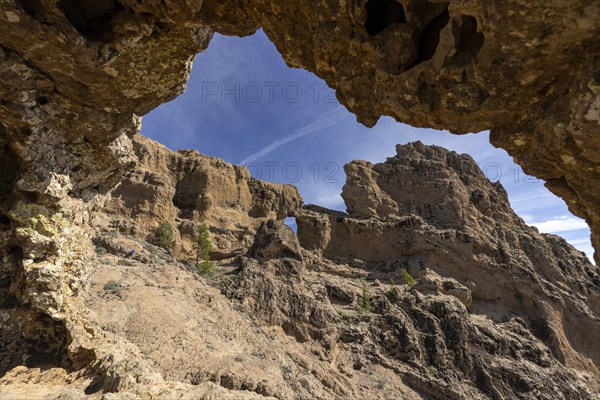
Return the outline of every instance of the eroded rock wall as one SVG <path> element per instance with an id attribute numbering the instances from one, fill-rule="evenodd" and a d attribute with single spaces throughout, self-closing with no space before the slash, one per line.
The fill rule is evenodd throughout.
<path id="1" fill-rule="evenodd" d="M 303 205 L 303 201 L 296 188 L 290 185 L 273 184 L 252 178 L 247 168 L 233 165 L 216 158 L 203 155 L 195 151 L 172 152 L 165 147 L 138 134 L 134 139 L 133 148 L 140 161 L 124 178 L 110 196 L 96 211 L 93 224 L 97 230 L 117 229 L 121 232 L 152 242 L 158 228 L 163 221 L 169 222 L 174 228 L 177 246 L 175 252 L 181 255 L 194 253 L 193 238 L 196 234 L 201 218 L 205 218 L 207 224 L 210 228 L 213 245 L 212 259 L 229 258 L 246 253 L 254 241 L 254 236 L 261 223 L 269 219 L 282 220 L 292 214 Z"/>
<path id="2" fill-rule="evenodd" d="M 23 170 L 25 190 L 56 192 L 57 197 L 67 194 L 51 186 L 56 180 L 71 191 L 115 182 L 106 178 L 119 173 L 119 157 L 107 145 L 118 136 L 137 132 L 137 118 L 183 91 L 193 56 L 207 46 L 213 31 L 231 35 L 247 35 L 262 27 L 290 65 L 310 70 L 326 80 L 337 92 L 339 100 L 369 126 L 383 114 L 415 126 L 439 128 L 462 134 L 490 129 L 492 143 L 507 150 L 529 174 L 545 179 L 550 190 L 565 199 L 573 213 L 586 219 L 593 230 L 593 246 L 598 247 L 599 216 L 597 211 L 599 179 L 598 141 L 600 94 L 598 73 L 600 5 L 596 2 L 546 1 L 512 1 L 490 4 L 478 0 L 456 1 L 379 0 L 357 1 L 303 1 L 287 3 L 264 1 L 145 2 L 108 0 L 92 4 L 66 0 L 60 1 L 3 1 L 0 21 L 2 66 L 3 130 L 27 166 Z M 56 148 L 60 142 L 67 151 L 57 166 L 47 149 Z M 92 153 L 94 163 L 77 161 Z"/>
<path id="3" fill-rule="evenodd" d="M 338 99 L 365 124 L 372 125 L 384 114 L 414 126 L 449 130 L 455 134 L 491 130 L 491 143 L 505 149 L 527 173 L 545 180 L 548 188 L 566 201 L 573 213 L 586 219 L 592 229 L 594 247 L 598 249 L 600 178 L 600 113 L 599 58 L 600 6 L 597 2 L 545 1 L 510 1 L 490 3 L 476 0 L 457 1 L 385 0 L 353 1 L 297 1 L 292 4 L 257 0 L 243 3 L 206 1 L 201 13 L 204 23 L 228 34 L 243 35 L 248 33 L 248 14 L 256 27 L 261 27 L 275 44 L 289 65 L 308 69 L 324 79 L 335 89 Z M 233 21 L 244 21 L 237 29 Z"/>
<path id="4" fill-rule="evenodd" d="M 290 65 L 314 71 L 336 89 L 339 99 L 368 126 L 385 114 L 412 125 L 448 129 L 456 133 L 492 129 L 491 142 L 506 149 L 528 173 L 546 180 L 549 188 L 565 199 L 573 212 L 589 221 L 594 246 L 598 250 L 599 214 L 598 110 L 600 99 L 598 68 L 599 3 L 595 2 L 519 2 L 376 0 L 354 2 L 321 0 L 287 3 L 262 1 L 163 1 L 103 0 L 98 2 L 7 0 L 0 3 L 0 163 L 3 173 L 0 182 L 0 291 L 3 322 L 9 327 L 2 335 L 3 349 L 25 353 L 36 367 L 45 362 L 103 377 L 99 382 L 85 383 L 88 391 L 131 389 L 138 394 L 222 396 L 226 389 L 205 384 L 192 389 L 184 384 L 166 384 L 131 338 L 109 333 L 90 316 L 82 298 L 96 269 L 93 240 L 99 228 L 114 223 L 100 215 L 110 193 L 129 171 L 120 193 L 118 188 L 108 210 L 124 216 L 111 227 L 122 226 L 144 248 L 148 228 L 142 225 L 166 217 L 186 231 L 186 216 L 212 209 L 225 226 L 222 257 L 242 253 L 253 240 L 252 233 L 268 218 L 280 219 L 300 201 L 292 191 L 253 181 L 234 167 L 189 155 L 167 156 L 170 163 L 179 161 L 199 171 L 175 176 L 159 166 L 165 157 L 141 154 L 133 138 L 140 129 L 140 116 L 183 92 L 194 55 L 207 46 L 214 31 L 245 36 L 262 27 Z M 414 211 L 377 177 L 386 173 L 366 164 L 354 165 L 356 181 L 384 187 L 357 192 L 365 201 L 347 205 L 356 213 L 348 224 L 358 228 L 357 233 L 381 230 L 384 238 L 405 233 L 387 224 L 415 223 L 430 235 L 461 235 L 470 228 L 485 238 L 475 242 L 473 266 L 509 266 L 518 272 L 506 272 L 502 287 L 513 288 L 509 280 L 535 282 L 532 293 L 552 298 L 542 307 L 551 324 L 532 328 L 537 337 L 528 348 L 546 345 L 558 361 L 577 368 L 597 363 L 597 352 L 585 330 L 593 328 L 595 270 L 561 240 L 526 230 L 511 235 L 506 229 L 495 230 L 459 217 L 465 211 L 522 229 L 511 213 L 481 199 L 473 209 L 455 207 L 459 220 L 441 221 L 434 208 L 388 222 L 389 215 Z M 328 257 L 334 257 L 340 221 L 317 211 L 298 224 L 322 226 L 307 240 Z M 251 290 L 227 294 L 232 297 L 264 298 L 276 280 L 262 276 L 255 261 L 243 261 L 235 267 L 246 271 Z M 206 198 L 218 186 L 208 169 L 228 175 L 228 185 L 247 187 L 247 192 Z M 241 217 L 239 247 L 227 249 L 232 220 Z M 155 209 L 128 196 L 128 190 L 139 190 L 159 204 Z M 457 274 L 465 264 L 443 261 L 440 271 L 463 281 Z M 372 249 L 355 247 L 356 256 L 370 262 L 379 257 Z M 25 375 L 36 381 L 36 372 L 15 369 L 8 379 L 13 383 Z M 271 276 L 286 273 L 290 264 L 275 262 L 270 267 Z M 574 377 L 552 361 L 558 375 L 540 375 L 541 379 Z M 19 318 L 36 322 L 25 326 L 25 336 L 18 339 Z M 439 243 L 430 251 L 444 261 L 451 250 L 439 250 Z M 279 297 L 307 298 L 281 287 Z M 273 315 L 273 310 L 256 309 L 257 300 L 249 300 L 248 309 Z M 564 328 L 568 322 L 585 324 L 579 333 Z M 491 200 L 503 201 L 501 189 L 489 190 Z M 500 296 L 511 311 L 520 300 Z M 2 369 L 11 368 L 17 358 L 3 357 Z M 412 245 L 428 255 L 430 242 Z M 531 310 L 539 306 L 519 289 Z M 475 290 L 473 305 L 488 297 Z M 255 396 L 247 393 L 226 392 L 231 398 Z M 196 178 L 207 184 L 202 188 L 190 188 Z M 292 337 L 307 337 L 286 326 Z M 280 197 L 292 199 L 290 204 L 277 203 Z M 350 330 L 344 337 L 364 337 Z M 490 383 L 490 377 L 467 377 Z M 487 395 L 498 389 L 488 383 Z M 456 197 L 466 201 L 466 189 Z M 302 292 L 302 280 L 292 282 Z M 322 289 L 308 296 L 322 297 Z M 235 201 L 251 206 L 232 207 Z M 323 260 L 333 271 L 340 268 Z M 285 307 L 278 317 L 295 308 Z M 524 332 L 511 325 L 507 331 Z M 347 276 L 357 272 L 341 268 Z M 274 308 L 281 300 L 270 298 Z M 410 239 L 417 243 L 428 235 Z M 447 396 L 433 390 L 431 396 Z M 504 375 L 490 372 L 496 380 Z M 428 263 L 432 257 L 419 255 Z"/>
<path id="5" fill-rule="evenodd" d="M 528 227 L 512 210 L 502 184 L 489 182 L 473 159 L 468 156 L 418 142 L 396 147 L 397 154 L 383 163 L 373 164 L 363 161 L 354 161 L 345 166 L 347 180 L 342 193 L 348 208 L 347 215 L 310 206 L 297 214 L 299 241 L 308 249 L 320 248 L 325 256 L 334 260 L 359 259 L 372 264 L 405 269 L 417 276 L 423 275 L 426 268 L 453 279 L 470 288 L 473 298 L 470 310 L 497 318 L 508 315 L 519 315 L 527 319 L 537 334 L 563 363 L 597 371 L 600 364 L 600 350 L 595 335 L 581 334 L 582 330 L 596 331 L 600 330 L 600 276 L 598 268 L 589 262 L 586 256 L 569 245 L 560 237 L 539 233 L 536 228 Z"/>
<path id="6" fill-rule="evenodd" d="M 56 204 L 43 200 L 27 203 L 20 197 L 7 212 L 12 225 L 4 230 L 3 266 L 0 270 L 1 316 L 4 322 L 0 388 L 11 397 L 32 393 L 38 398 L 132 398 L 188 396 L 196 398 L 357 398 L 459 398 L 588 399 L 599 391 L 598 346 L 592 333 L 598 329 L 600 277 L 598 268 L 559 237 L 541 234 L 526 225 L 511 211 L 503 187 L 489 182 L 470 157 L 419 143 L 396 147 L 397 155 L 381 165 L 358 161 L 345 166 L 348 178 L 344 191 L 349 214 L 313 206 L 302 207 L 296 188 L 253 180 L 246 169 L 191 151 L 174 152 L 139 135 L 129 145 L 138 162 L 111 193 Z M 204 213 L 215 248 L 214 271 L 201 277 L 190 264 L 189 238 L 195 231 L 199 215 Z M 152 233 L 165 218 L 175 227 L 175 252 L 155 246 Z M 281 219 L 295 214 L 298 224 L 298 237 Z"/>

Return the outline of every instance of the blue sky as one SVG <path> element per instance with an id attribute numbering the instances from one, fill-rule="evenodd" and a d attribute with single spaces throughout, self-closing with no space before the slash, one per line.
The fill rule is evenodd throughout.
<path id="1" fill-rule="evenodd" d="M 427 144 L 435 144 L 472 156 L 492 181 L 500 180 L 507 190 L 512 207 L 528 223 L 545 232 L 559 234 L 591 258 L 593 252 L 589 239 L 589 230 L 585 222 L 569 213 L 563 201 L 550 193 L 539 180 L 525 175 L 504 150 L 496 149 L 490 145 L 487 133 L 458 136 L 442 131 L 415 128 L 399 123 L 388 117 L 383 117 L 374 128 L 366 128 L 336 100 L 334 91 L 315 75 L 304 70 L 288 68 L 275 47 L 260 30 L 254 36 L 243 38 L 216 35 L 207 50 L 197 56 L 186 92 L 171 102 L 161 106 L 144 117 L 142 133 L 174 150 L 191 149 L 235 163 L 247 165 L 255 177 L 274 182 L 295 184 L 306 202 L 340 210 L 346 210 L 340 195 L 345 178 L 342 165 L 356 158 L 378 163 L 395 154 L 395 145 L 419 140 Z"/>

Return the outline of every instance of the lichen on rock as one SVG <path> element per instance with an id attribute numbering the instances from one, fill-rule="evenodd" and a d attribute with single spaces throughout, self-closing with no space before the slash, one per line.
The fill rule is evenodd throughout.
<path id="1" fill-rule="evenodd" d="M 600 275 L 597 267 L 561 239 L 526 226 L 510 209 L 503 187 L 488 182 L 471 158 L 418 143 L 398 147 L 396 156 L 381 164 L 350 162 L 344 193 L 348 214 L 306 205 L 294 187 L 253 180 L 248 170 L 192 151 L 174 153 L 138 135 L 142 115 L 184 91 L 194 56 L 208 46 L 214 32 L 243 36 L 262 28 L 289 65 L 313 71 L 335 89 L 338 100 L 368 126 L 384 114 L 411 125 L 463 133 L 491 130 L 491 143 L 505 149 L 528 174 L 544 179 L 549 190 L 565 199 L 571 211 L 589 222 L 594 249 L 599 250 L 598 68 L 599 2 L 509 2 L 392 0 L 346 1 L 117 1 L 60 1 L 5 1 L 0 8 L 0 167 L 0 318 L 5 328 L 0 333 L 0 391 L 14 398 L 174 398 L 462 398 L 589 399 L 599 393 L 600 350 L 592 332 L 598 332 Z M 202 214 L 209 225 L 217 274 L 214 278 L 198 277 L 185 262 L 191 252 L 191 238 Z M 165 219 L 173 225 L 176 244 L 172 255 L 148 242 L 149 236 Z M 365 287 L 373 299 L 373 309 L 357 311 Z M 299 227 L 297 239 L 280 221 L 295 215 Z M 111 248 L 106 255 L 95 254 L 96 242 Z M 415 277 L 415 286 L 402 283 L 403 272 Z"/>

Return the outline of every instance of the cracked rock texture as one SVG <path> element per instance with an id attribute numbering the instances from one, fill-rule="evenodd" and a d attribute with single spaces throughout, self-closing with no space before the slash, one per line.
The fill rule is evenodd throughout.
<path id="1" fill-rule="evenodd" d="M 369 126 L 384 114 L 415 126 L 447 129 L 457 134 L 490 129 L 492 143 L 507 150 L 527 173 L 540 178 L 591 226 L 594 249 L 600 249 L 600 136 L 600 3 L 592 1 L 374 0 L 265 1 L 3 0 L 0 4 L 0 237 L 0 394 L 3 399 L 40 398 L 268 398 L 463 398 L 588 399 L 598 395 L 598 268 L 558 237 L 541 234 L 525 225 L 509 208 L 503 188 L 487 182 L 470 158 L 417 143 L 397 148 L 397 155 L 381 165 L 355 161 L 347 166 L 348 181 L 344 191 L 348 214 L 303 204 L 295 188 L 252 180 L 247 170 L 192 152 L 172 152 L 138 135 L 142 115 L 183 92 L 194 56 L 208 46 L 213 32 L 243 36 L 263 28 L 290 66 L 306 68 L 326 80 L 343 104 Z M 188 265 L 200 215 L 204 213 L 213 244 L 214 276 L 198 278 Z M 165 219 L 175 228 L 172 254 L 155 246 L 155 229 Z M 280 221 L 295 214 L 299 229 L 297 238 Z"/>
<path id="2" fill-rule="evenodd" d="M 290 66 L 306 68 L 321 77 L 335 90 L 340 101 L 364 123 L 371 126 L 384 114 L 415 126 L 447 129 L 457 134 L 491 129 L 491 143 L 508 151 L 528 174 L 544 179 L 548 188 L 565 200 L 573 213 L 586 219 L 591 228 L 594 248 L 600 248 L 600 191 L 600 69 L 600 4 L 595 1 L 510 1 L 489 3 L 481 0 L 338 0 L 280 2 L 263 0 L 237 1 L 165 1 L 103 0 L 94 2 L 34 0 L 3 0 L 0 12 L 0 51 L 2 136 L 22 162 L 20 190 L 60 197 L 92 188 L 106 191 L 130 164 L 114 138 L 135 133 L 139 127 L 138 117 L 183 92 L 194 55 L 207 46 L 213 32 L 242 36 L 263 28 Z M 94 163 L 80 162 L 93 154 Z M 62 153 L 58 152 L 56 143 L 64 144 Z"/>
<path id="3" fill-rule="evenodd" d="M 104 206 L 102 210 L 94 215 L 93 224 L 98 227 L 119 227 L 129 234 L 152 242 L 157 228 L 165 219 L 177 228 L 175 233 L 176 239 L 175 254 L 193 252 L 193 237 L 196 233 L 199 216 L 204 215 L 212 231 L 213 251 L 211 255 L 213 259 L 228 258 L 245 253 L 254 242 L 254 236 L 261 223 L 271 219 L 284 219 L 304 203 L 294 186 L 272 184 L 252 178 L 246 168 L 232 165 L 219 159 L 202 155 L 195 151 L 180 151 L 176 153 L 157 143 L 138 134 L 132 144 L 139 161 L 135 168 L 126 175 Z"/>
<path id="4" fill-rule="evenodd" d="M 107 399 L 183 398 L 374 399 L 596 399 L 600 391 L 600 349 L 594 333 L 600 329 L 600 269 L 559 237 L 539 233 L 514 214 L 501 184 L 489 182 L 470 157 L 418 142 L 396 147 L 397 154 L 380 165 L 357 160 L 345 166 L 348 177 L 342 196 L 347 200 L 348 214 L 310 205 L 304 207 L 295 187 L 252 180 L 246 169 L 191 151 L 172 152 L 151 140 L 138 136 L 129 144 L 138 162 L 114 191 L 85 202 L 73 199 L 62 205 L 59 218 L 48 209 L 19 203 L 8 216 L 29 242 L 16 242 L 30 253 L 43 252 L 52 263 L 5 250 L 0 286 L 3 295 L 0 316 L 3 320 L 0 389 L 4 399 L 100 398 Z M 201 276 L 188 263 L 195 258 L 191 241 L 202 213 L 211 233 L 216 261 L 213 274 Z M 164 218 L 174 227 L 174 251 L 154 246 L 156 230 Z M 298 235 L 281 221 L 290 214 L 297 218 Z M 10 248 L 11 229 L 5 227 L 3 248 Z M 64 244 L 75 232 L 78 242 Z M 66 211 L 78 212 L 83 221 Z"/>
<path id="5" fill-rule="evenodd" d="M 397 155 L 380 164 L 374 165 L 364 161 L 355 161 L 345 166 L 347 181 L 342 193 L 348 207 L 348 215 L 322 210 L 309 206 L 298 214 L 300 243 L 309 248 L 321 248 L 325 256 L 331 259 L 359 259 L 374 263 L 388 264 L 394 262 L 403 264 L 410 271 L 428 266 L 444 276 L 452 277 L 468 287 L 472 295 L 472 302 L 463 297 L 463 303 L 470 303 L 470 309 L 477 312 L 519 315 L 531 321 L 535 329 L 538 319 L 547 321 L 546 343 L 563 363 L 597 371 L 600 360 L 600 345 L 597 335 L 582 333 L 581 321 L 588 320 L 585 332 L 598 332 L 600 311 L 599 293 L 600 277 L 584 255 L 568 246 L 562 238 L 553 235 L 541 234 L 534 228 L 527 226 L 510 208 L 506 192 L 499 182 L 490 184 L 472 158 L 437 147 L 415 143 L 397 147 Z M 315 231 L 328 231 L 317 235 L 329 239 L 314 244 Z M 325 224 L 310 224 L 311 220 L 324 220 Z"/>

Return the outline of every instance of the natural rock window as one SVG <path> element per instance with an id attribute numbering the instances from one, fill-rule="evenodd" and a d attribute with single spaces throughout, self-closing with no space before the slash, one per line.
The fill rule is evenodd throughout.
<path id="1" fill-rule="evenodd" d="M 288 226 L 296 233 L 297 233 L 298 227 L 296 217 L 289 217 L 284 220 L 284 223 Z"/>
<path id="2" fill-rule="evenodd" d="M 539 232 L 582 227 L 568 215 L 552 220 L 549 207 L 520 178 L 525 172 L 539 176 L 593 227 L 594 246 L 599 249 L 600 215 L 597 210 L 598 141 L 592 138 L 598 121 L 597 14 L 588 2 L 519 2 L 518 7 L 490 7 L 490 2 L 438 0 L 366 0 L 359 2 L 284 2 L 117 0 L 17 0 L 2 2 L 0 48 L 2 101 L 0 116 L 0 245 L 0 385 L 9 398 L 40 397 L 196 398 L 368 399 L 373 398 L 592 398 L 600 385 L 600 347 L 595 333 L 600 331 L 600 269 L 559 236 Z M 506 150 L 526 171 L 493 161 L 497 174 L 467 155 L 414 141 L 396 146 L 394 121 L 464 134 L 486 130 L 454 149 L 481 154 L 478 137 Z M 173 151 L 140 135 L 140 116 L 180 94 L 187 85 L 206 88 L 189 109 L 181 108 L 155 127 L 175 148 L 190 147 L 209 153 L 220 151 L 240 166 L 193 151 Z M 263 26 L 281 55 L 230 47 L 233 63 L 220 51 L 188 81 L 194 56 L 205 60 L 222 35 L 246 36 Z M 500 178 L 520 187 L 518 202 L 544 212 L 538 231 L 512 210 Z M 316 72 L 336 91 L 332 96 L 316 78 L 285 79 L 263 73 L 283 64 Z M 274 182 L 280 175 L 291 184 L 315 183 L 322 187 L 309 195 L 324 207 L 308 205 L 296 187 Z M 354 121 L 385 131 L 369 152 Z M 162 248 L 152 244 L 153 233 L 166 222 L 174 229 Z M 201 247 L 195 243 L 207 224 L 212 250 L 209 263 L 204 233 Z M 288 105 L 303 101 L 302 113 L 284 112 Z M 257 86 L 265 89 L 263 105 L 254 103 Z M 228 126 L 240 129 L 236 140 L 226 141 Z M 221 106 L 223 114 L 211 113 L 208 96 Z M 381 162 L 344 161 L 364 154 Z M 253 161 L 263 167 L 264 175 L 244 167 Z M 295 216 L 298 235 L 283 220 Z M 243 56 L 255 53 L 265 68 Z M 422 62 L 415 74 L 401 72 Z M 441 132 L 413 132 L 421 138 Z M 330 184 L 342 188 L 342 201 Z M 449 52 L 448 68 L 439 66 Z"/>
<path id="3" fill-rule="evenodd" d="M 400 3 L 395 0 L 370 0 L 366 5 L 367 15 L 367 19 L 365 23 L 365 27 L 369 35 L 374 36 L 380 33 L 391 25 L 406 22 L 406 18 L 404 8 Z"/>

